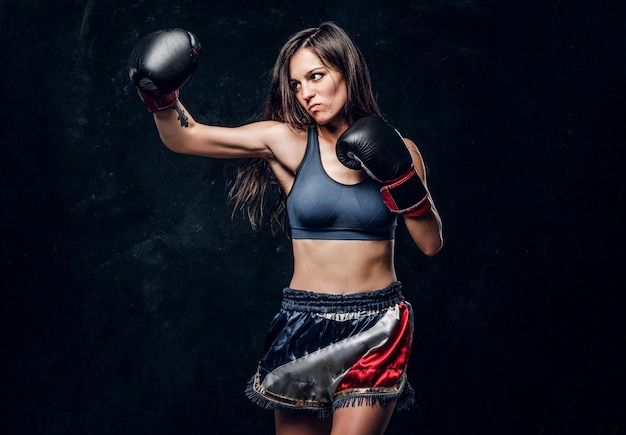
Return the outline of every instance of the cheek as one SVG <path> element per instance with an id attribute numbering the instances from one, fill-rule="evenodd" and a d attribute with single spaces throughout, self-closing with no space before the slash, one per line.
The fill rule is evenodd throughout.
<path id="1" fill-rule="evenodd" d="M 342 84 L 342 85 L 335 87 L 333 91 L 334 93 L 334 104 L 342 107 L 346 105 L 347 99 L 347 91 L 346 86 Z"/>
<path id="2" fill-rule="evenodd" d="M 340 93 L 340 97 L 343 103 L 343 105 L 346 105 L 347 101 L 347 89 L 345 85 L 341 87 Z"/>

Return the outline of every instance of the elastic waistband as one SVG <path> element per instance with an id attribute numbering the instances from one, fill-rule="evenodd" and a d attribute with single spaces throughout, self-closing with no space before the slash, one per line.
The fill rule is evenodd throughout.
<path id="1" fill-rule="evenodd" d="M 289 288 L 283 289 L 283 298 L 281 306 L 282 310 L 317 313 L 345 313 L 361 311 L 371 311 L 382 310 L 398 304 L 406 300 L 401 291 L 402 286 L 400 282 L 396 281 L 389 286 L 379 290 L 354 294 L 342 295 L 319 293 Z"/>

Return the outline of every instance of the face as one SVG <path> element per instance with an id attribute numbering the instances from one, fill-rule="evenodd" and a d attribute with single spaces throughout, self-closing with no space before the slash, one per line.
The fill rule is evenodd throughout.
<path id="1" fill-rule="evenodd" d="M 328 68 L 322 62 L 313 51 L 307 48 L 302 48 L 295 53 L 290 61 L 289 67 L 291 87 L 299 104 L 305 109 L 318 125 L 323 125 L 334 122 L 343 122 L 343 110 L 347 101 L 347 87 L 342 73 Z"/>

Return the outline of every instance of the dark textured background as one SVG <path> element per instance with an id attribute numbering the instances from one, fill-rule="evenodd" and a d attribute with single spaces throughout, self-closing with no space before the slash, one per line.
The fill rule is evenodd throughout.
<path id="1" fill-rule="evenodd" d="M 7 434 L 272 434 L 272 415 L 249 404 L 242 392 L 257 360 L 266 329 L 290 275 L 290 248 L 286 237 L 252 232 L 242 218 L 230 219 L 224 183 L 235 163 L 172 154 L 161 145 L 151 119 L 128 82 L 126 63 L 133 44 L 144 34 L 165 27 L 183 27 L 196 33 L 204 47 L 200 68 L 181 96 L 198 121 L 233 126 L 256 119 L 266 96 L 269 71 L 282 43 L 295 31 L 333 19 L 351 34 L 367 58 L 380 104 L 392 124 L 419 144 L 429 169 L 430 186 L 444 222 L 446 246 L 435 258 L 425 258 L 410 244 L 402 227 L 398 234 L 397 270 L 416 311 L 416 331 L 410 375 L 419 396 L 419 409 L 394 417 L 388 434 L 625 434 L 623 286 L 622 262 L 624 185 L 622 149 L 626 143 L 626 4 L 615 0 L 452 1 L 251 1 L 80 0 L 0 1 L 1 231 L 0 235 L 2 363 L 0 432 Z"/>

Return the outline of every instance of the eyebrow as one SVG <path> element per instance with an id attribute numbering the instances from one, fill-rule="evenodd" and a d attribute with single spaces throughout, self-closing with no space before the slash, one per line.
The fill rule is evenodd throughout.
<path id="1" fill-rule="evenodd" d="M 328 68 L 322 65 L 322 66 L 317 67 L 312 69 L 305 73 L 305 77 L 307 77 L 311 75 L 314 72 L 320 69 L 323 69 L 328 70 Z M 297 79 L 295 79 L 292 77 L 290 77 L 289 80 L 292 81 L 297 81 Z"/>

